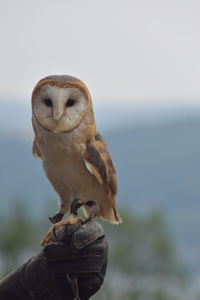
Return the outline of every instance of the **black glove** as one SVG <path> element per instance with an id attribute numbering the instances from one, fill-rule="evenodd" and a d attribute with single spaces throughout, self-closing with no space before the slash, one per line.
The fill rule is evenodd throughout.
<path id="1" fill-rule="evenodd" d="M 82 225 L 69 225 L 65 227 L 62 227 L 56 232 L 55 243 L 47 245 L 42 251 L 47 259 L 47 265 L 50 270 L 58 274 L 59 280 L 66 280 L 66 272 L 67 274 L 67 279 L 72 282 L 70 283 L 75 286 L 77 280 L 77 287 L 79 291 L 79 297 L 82 299 L 87 299 L 97 291 L 98 291 L 102 284 L 105 275 L 107 263 L 107 245 L 104 232 L 102 226 L 98 223 L 92 220 Z M 72 289 L 77 288 L 73 286 Z"/>
<path id="2" fill-rule="evenodd" d="M 59 228 L 56 232 L 55 242 L 44 247 L 43 251 L 34 257 L 0 283 L 0 299 L 9 300 L 13 299 L 18 300 L 27 300 L 31 299 L 44 300 L 67 300 L 76 299 L 87 300 L 91 296 L 98 291 L 102 284 L 105 275 L 107 263 L 107 251 L 108 247 L 105 239 L 105 235 L 102 226 L 92 220 L 84 224 L 76 225 L 69 225 Z"/>

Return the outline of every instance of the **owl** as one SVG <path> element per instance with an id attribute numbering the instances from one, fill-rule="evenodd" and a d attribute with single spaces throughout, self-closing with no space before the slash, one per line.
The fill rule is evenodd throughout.
<path id="1" fill-rule="evenodd" d="M 59 196 L 59 208 L 57 213 L 50 219 L 54 224 L 45 237 L 41 244 L 42 246 L 52 240 L 52 231 L 64 224 L 80 222 L 73 211 L 69 215 L 71 204 L 76 201 L 83 203 L 83 209 L 86 217 L 92 216 L 95 210 L 90 208 L 94 202 L 98 208 L 96 214 L 101 218 L 115 224 L 121 223 L 121 219 L 116 210 L 116 203 L 115 198 L 117 191 L 116 172 L 105 142 L 102 137 L 97 131 L 92 104 L 92 98 L 86 85 L 80 80 L 74 77 L 66 75 L 53 75 L 41 79 L 36 85 L 32 94 L 32 122 L 35 135 L 33 143 L 33 157 L 41 158 L 46 175 L 55 190 Z M 62 221 L 63 216 L 69 213 L 68 217 Z"/>

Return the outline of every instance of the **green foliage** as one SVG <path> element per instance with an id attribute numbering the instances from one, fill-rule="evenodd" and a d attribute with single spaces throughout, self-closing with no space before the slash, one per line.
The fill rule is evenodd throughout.
<path id="1" fill-rule="evenodd" d="M 33 226 L 30 221 L 28 210 L 24 203 L 20 201 L 16 201 L 12 211 L 9 217 L 0 216 L 1 220 L 0 235 L 1 239 L 0 240 L 0 255 L 1 275 L 6 273 L 10 271 L 15 267 L 21 262 L 23 262 L 24 256 L 28 252 L 32 252 L 34 248 L 35 238 L 35 230 Z"/>
<path id="2" fill-rule="evenodd" d="M 159 212 L 144 216 L 135 216 L 130 213 L 125 212 L 122 214 L 123 220 L 123 225 L 115 226 L 105 223 L 103 224 L 106 232 L 109 245 L 109 262 L 108 271 L 103 289 L 93 298 L 97 300 L 122 299 L 120 298 L 135 300 L 165 300 L 176 299 L 176 295 L 170 296 L 170 291 L 176 286 L 179 291 L 184 285 L 185 275 L 182 267 L 177 262 L 178 260 L 175 254 L 173 247 L 165 222 L 164 215 Z"/>
<path id="3" fill-rule="evenodd" d="M 155 213 L 148 216 L 134 216 L 129 213 L 123 213 L 123 224 L 116 226 L 108 224 L 104 224 L 104 227 L 107 233 L 110 247 L 110 263 L 113 269 L 119 270 L 128 273 L 136 272 L 139 273 L 150 273 L 154 272 L 161 273 L 168 273 L 177 270 L 177 265 L 175 262 L 175 258 L 173 254 L 173 248 L 164 220 L 164 216 L 160 213 Z"/>

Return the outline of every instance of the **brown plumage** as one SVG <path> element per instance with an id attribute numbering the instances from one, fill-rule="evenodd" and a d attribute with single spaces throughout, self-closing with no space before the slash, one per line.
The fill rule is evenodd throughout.
<path id="1" fill-rule="evenodd" d="M 110 202 L 113 209 L 114 214 L 116 222 L 120 222 L 120 219 L 116 211 L 115 197 L 117 193 L 117 189 L 116 172 L 110 155 L 107 149 L 106 143 L 105 142 L 102 137 L 98 132 L 95 136 L 95 139 L 86 143 L 86 151 L 84 157 L 84 158 L 89 164 L 92 170 L 93 174 L 104 189 L 106 193 L 108 201 Z M 101 206 L 100 209 L 100 216 L 104 217 L 103 209 L 101 212 Z"/>

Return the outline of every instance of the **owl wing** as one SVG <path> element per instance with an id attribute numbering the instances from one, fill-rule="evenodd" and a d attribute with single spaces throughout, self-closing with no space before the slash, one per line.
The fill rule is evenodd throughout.
<path id="1" fill-rule="evenodd" d="M 37 145 L 36 138 L 35 138 L 33 142 L 32 149 L 32 153 L 35 158 L 41 158 L 41 154 Z"/>
<path id="2" fill-rule="evenodd" d="M 97 133 L 94 140 L 86 142 L 86 150 L 84 156 L 84 161 L 87 168 L 95 177 L 102 186 L 106 192 L 107 198 L 111 205 L 112 206 L 116 222 L 120 222 L 120 218 L 116 211 L 115 196 L 117 193 L 117 185 L 115 168 L 112 161 L 111 157 L 107 149 L 106 144 L 103 139 L 99 133 Z"/>

